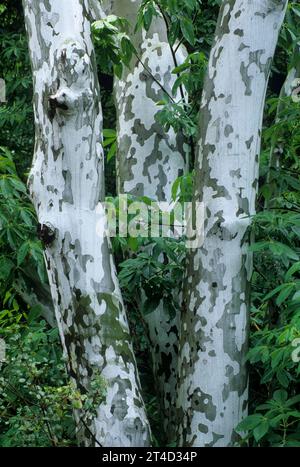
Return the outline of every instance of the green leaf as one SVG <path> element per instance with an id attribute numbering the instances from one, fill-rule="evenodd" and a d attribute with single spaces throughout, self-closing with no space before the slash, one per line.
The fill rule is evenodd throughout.
<path id="1" fill-rule="evenodd" d="M 270 249 L 274 255 L 279 256 L 284 255 L 288 258 L 296 261 L 299 260 L 299 256 L 296 252 L 286 245 L 280 242 L 270 242 L 269 245 Z"/>
<path id="2" fill-rule="evenodd" d="M 266 295 L 263 299 L 265 301 L 269 300 L 271 298 L 286 287 L 287 284 L 282 284 L 278 286 Z"/>
<path id="3" fill-rule="evenodd" d="M 117 144 L 115 141 L 111 146 L 108 152 L 107 157 L 107 161 L 109 162 L 116 154 L 117 148 Z"/>
<path id="4" fill-rule="evenodd" d="M 103 148 L 104 148 L 111 145 L 115 142 L 115 138 L 108 138 L 104 140 L 103 144 Z"/>
<path id="5" fill-rule="evenodd" d="M 152 22 L 153 16 L 157 16 L 157 12 L 155 7 L 153 3 L 151 2 L 150 2 L 145 6 L 143 14 L 143 20 L 144 28 L 148 31 L 150 27 Z"/>
<path id="6" fill-rule="evenodd" d="M 125 64 L 125 65 L 129 67 L 132 56 L 134 52 L 134 48 L 129 38 L 125 35 L 124 34 L 121 40 L 121 43 L 122 59 Z"/>
<path id="7" fill-rule="evenodd" d="M 24 261 L 26 257 L 29 252 L 30 248 L 30 246 L 29 242 L 26 242 L 22 244 L 18 251 L 17 258 L 17 263 L 19 267 Z"/>
<path id="8" fill-rule="evenodd" d="M 172 186 L 172 197 L 174 201 L 177 199 L 179 189 L 181 181 L 181 177 L 178 177 L 175 181 Z"/>
<path id="9" fill-rule="evenodd" d="M 16 190 L 22 192 L 22 193 L 26 193 L 26 187 L 23 182 L 22 183 L 19 179 L 12 177 L 11 176 L 10 181 L 11 183 Z"/>
<path id="10" fill-rule="evenodd" d="M 296 252 L 286 245 L 280 242 L 270 241 L 260 241 L 262 242 L 257 242 L 253 244 L 249 247 L 250 251 L 252 251 L 256 252 L 269 248 L 272 253 L 276 256 L 285 256 L 288 258 L 296 261 L 299 260 L 299 256 Z"/>
<path id="11" fill-rule="evenodd" d="M 26 225 L 26 226 L 31 227 L 33 222 L 33 216 L 31 212 L 24 209 L 22 209 L 20 214 L 22 219 Z"/>
<path id="12" fill-rule="evenodd" d="M 290 407 L 300 402 L 300 395 L 296 395 L 298 396 L 295 396 L 289 399 L 288 400 L 286 404 L 286 407 Z"/>
<path id="13" fill-rule="evenodd" d="M 117 63 L 119 64 L 115 64 L 113 68 L 114 68 L 114 73 L 117 77 L 117 78 L 121 79 L 122 77 L 122 75 L 123 67 L 121 63 Z"/>
<path id="14" fill-rule="evenodd" d="M 137 251 L 139 246 L 138 239 L 134 237 L 129 237 L 128 242 L 127 242 L 130 249 L 131 250 L 135 252 Z"/>
<path id="15" fill-rule="evenodd" d="M 283 390 L 276 390 L 273 395 L 273 399 L 277 402 L 282 405 L 285 405 L 286 400 L 287 402 L 288 395 L 287 391 Z"/>
<path id="16" fill-rule="evenodd" d="M 35 305 L 37 306 L 32 307 L 29 313 L 28 312 L 28 316 L 27 320 L 29 324 L 31 324 L 37 320 L 41 315 L 41 306 L 39 305 Z"/>
<path id="17" fill-rule="evenodd" d="M 116 137 L 116 131 L 113 129 L 103 129 L 103 134 L 104 138 L 110 138 L 115 139 Z"/>
<path id="18" fill-rule="evenodd" d="M 0 260 L 0 280 L 7 280 L 11 272 L 14 267 L 14 264 L 9 258 L 5 257 L 1 257 Z"/>
<path id="19" fill-rule="evenodd" d="M 269 429 L 269 424 L 268 420 L 263 420 L 261 424 L 260 424 L 254 428 L 253 433 L 254 437 L 257 442 L 262 438 L 265 436 Z"/>
<path id="20" fill-rule="evenodd" d="M 185 17 L 180 20 L 180 27 L 183 35 L 189 44 L 194 45 L 195 43 L 195 38 L 194 29 L 192 21 Z"/>
<path id="21" fill-rule="evenodd" d="M 243 420 L 238 426 L 236 429 L 236 431 L 242 432 L 250 430 L 252 430 L 260 424 L 264 418 L 263 417 L 261 414 L 252 414 L 254 415 L 250 415 Z"/>
<path id="22" fill-rule="evenodd" d="M 186 70 L 187 69 L 189 69 L 191 65 L 190 64 L 189 62 L 185 61 L 184 63 L 176 67 L 172 70 L 172 74 L 178 74 Z"/>
<path id="23" fill-rule="evenodd" d="M 281 349 L 277 349 L 271 353 L 270 358 L 271 356 L 271 366 L 273 369 L 276 368 L 281 361 L 283 357 L 284 353 L 284 349 L 280 348 Z"/>
<path id="24" fill-rule="evenodd" d="M 288 269 L 287 273 L 286 271 L 285 279 L 287 282 L 291 280 L 295 272 L 296 272 L 300 271 L 300 261 L 295 263 Z"/>
<path id="25" fill-rule="evenodd" d="M 286 388 L 289 386 L 290 381 L 288 377 L 288 373 L 283 369 L 279 369 L 276 374 L 276 376 L 281 385 Z"/>
<path id="26" fill-rule="evenodd" d="M 276 304 L 279 306 L 290 296 L 293 291 L 295 287 L 295 285 L 293 284 L 287 284 L 285 288 L 282 289 L 276 300 Z"/>
<path id="27" fill-rule="evenodd" d="M 300 17 L 300 7 L 298 5 L 294 4 L 291 6 L 291 10 L 299 17 Z"/>

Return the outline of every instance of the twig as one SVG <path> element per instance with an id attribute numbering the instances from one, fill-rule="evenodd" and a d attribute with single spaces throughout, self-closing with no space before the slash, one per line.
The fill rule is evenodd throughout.
<path id="1" fill-rule="evenodd" d="M 173 102 L 173 103 L 177 103 L 176 102 L 174 99 L 168 92 L 164 87 L 155 77 L 145 64 L 141 60 L 136 52 L 134 52 L 134 54 L 136 57 L 138 61 L 143 67 L 151 77 L 159 86 L 162 90 Z"/>

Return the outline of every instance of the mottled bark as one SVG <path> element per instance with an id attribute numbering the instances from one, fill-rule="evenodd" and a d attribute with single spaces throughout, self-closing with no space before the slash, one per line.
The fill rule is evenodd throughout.
<path id="1" fill-rule="evenodd" d="M 282 0 L 225 0 L 222 4 L 216 31 L 215 41 L 211 52 L 201 105 L 200 128 L 196 174 L 195 198 L 205 204 L 204 242 L 200 249 L 192 250 L 188 258 L 188 272 L 185 288 L 185 307 L 182 318 L 180 353 L 180 375 L 178 403 L 180 445 L 199 446 L 230 446 L 236 442 L 235 427 L 247 413 L 248 379 L 245 359 L 247 344 L 249 306 L 248 301 L 248 291 L 252 268 L 250 255 L 248 251 L 248 229 L 251 215 L 255 213 L 261 128 L 264 103 L 270 68 L 287 2 Z"/>
<path id="2" fill-rule="evenodd" d="M 166 25 L 161 17 L 155 18 L 148 32 L 142 31 L 134 34 L 133 29 L 136 23 L 138 10 L 142 0 L 111 0 L 110 5 L 110 12 L 127 19 L 131 25 L 130 36 L 139 56 L 133 56 L 130 68 L 124 68 L 122 78 L 115 78 L 115 99 L 117 115 L 117 177 L 119 193 L 127 193 L 137 196 L 146 196 L 154 200 L 171 202 L 171 189 L 175 180 L 186 172 L 188 167 L 188 151 L 182 133 L 175 134 L 173 129 L 165 131 L 155 118 L 160 109 L 156 103 L 166 97 L 164 90 L 171 95 L 176 76 L 171 73 L 177 63 L 182 63 L 187 55 L 183 46 L 177 49 L 175 62 L 167 37 Z M 178 315 L 172 319 L 161 302 L 156 311 L 144 317 L 149 328 L 154 373 L 163 411 L 164 427 L 169 440 L 174 439 L 174 429 L 177 371 L 178 347 Z M 180 91 L 173 97 L 178 102 L 181 98 Z M 179 289 L 173 292 L 178 296 L 178 309 L 179 307 Z M 140 305 L 143 309 L 143 298 L 141 293 Z M 155 80 L 159 81 L 160 85 Z"/>
<path id="3" fill-rule="evenodd" d="M 176 134 L 172 129 L 167 132 L 155 121 L 154 116 L 160 110 L 156 103 L 166 97 L 163 88 L 171 95 L 171 90 L 176 78 L 171 73 L 175 66 L 174 59 L 167 38 L 166 28 L 162 17 L 154 18 L 151 26 L 148 32 L 143 31 L 133 32 L 141 0 L 104 0 L 103 6 L 106 14 L 115 14 L 128 20 L 131 26 L 130 37 L 138 53 L 138 58 L 133 56 L 130 68 L 124 67 L 122 79 L 115 79 L 115 99 L 117 112 L 118 148 L 117 167 L 118 171 L 119 193 L 129 193 L 139 196 L 145 195 L 157 200 L 169 200 L 171 196 L 171 190 L 173 182 L 186 171 L 188 150 L 184 146 L 184 139 L 181 133 Z M 179 47 L 175 55 L 177 63 L 182 63 L 186 55 L 184 47 Z M 178 92 L 174 100 L 178 100 L 182 97 Z M 160 82 L 161 86 L 156 83 L 155 79 Z M 144 190 L 147 189 L 147 195 Z"/>
<path id="4" fill-rule="evenodd" d="M 23 0 L 33 73 L 36 137 L 34 158 L 29 180 L 29 188 L 41 227 L 40 235 L 45 245 L 45 258 L 58 326 L 70 374 L 81 392 L 85 393 L 90 391 L 92 381 L 96 381 L 99 374 L 106 380 L 107 387 L 105 400 L 95 407 L 96 415 L 89 416 L 84 410 L 77 410 L 78 436 L 83 445 L 124 446 L 144 446 L 149 444 L 149 428 L 140 392 L 135 359 L 133 354 L 127 321 L 108 240 L 99 234 L 105 225 L 105 216 L 98 204 L 104 193 L 103 153 L 101 143 L 102 116 L 93 45 L 91 40 L 88 4 L 86 0 L 51 1 Z"/>

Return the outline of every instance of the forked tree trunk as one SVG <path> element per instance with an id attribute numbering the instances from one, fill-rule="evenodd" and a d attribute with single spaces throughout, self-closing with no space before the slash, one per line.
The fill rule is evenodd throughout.
<path id="1" fill-rule="evenodd" d="M 117 173 L 118 191 L 136 196 L 146 196 L 156 201 L 166 201 L 170 203 L 172 199 L 171 192 L 172 186 L 176 179 L 188 170 L 188 151 L 182 133 L 175 134 L 174 130 L 165 131 L 155 118 L 160 109 L 157 103 L 166 97 L 164 90 L 171 95 L 176 76 L 171 71 L 185 60 L 186 52 L 183 46 L 177 48 L 175 63 L 167 37 L 166 25 L 161 17 L 154 19 L 148 32 L 140 31 L 134 35 L 133 31 L 137 20 L 137 12 L 141 4 L 141 0 L 112 0 L 110 4 L 110 12 L 128 20 L 131 25 L 130 36 L 139 56 L 133 57 L 130 68 L 124 67 L 121 79 L 116 78 L 114 87 L 117 118 Z M 178 299 L 178 315 L 172 318 L 161 302 L 156 310 L 144 317 L 148 325 L 154 373 L 163 412 L 164 428 L 169 441 L 174 440 L 176 391 L 178 356 L 178 317 L 180 305 L 179 288 L 174 291 Z M 174 98 L 177 102 L 182 98 L 178 90 Z M 140 305 L 142 313 L 144 297 L 141 293 Z"/>
<path id="2" fill-rule="evenodd" d="M 124 446 L 144 446 L 149 444 L 149 428 L 140 391 L 135 360 L 132 349 L 127 321 L 108 240 L 102 234 L 105 224 L 104 211 L 97 205 L 104 192 L 103 154 L 101 143 L 102 116 L 94 53 L 90 32 L 88 2 L 84 0 L 56 0 L 42 2 L 38 0 L 23 0 L 33 73 L 36 138 L 34 159 L 29 179 L 29 186 L 40 224 L 40 235 L 45 244 L 45 256 L 56 317 L 64 350 L 68 360 L 69 373 L 82 393 L 95 393 L 99 374 L 106 380 L 106 395 L 103 402 L 94 402 L 96 415 L 79 409 L 77 415 L 79 439 L 83 445 Z"/>
<path id="3" fill-rule="evenodd" d="M 182 317 L 179 390 L 178 405 L 180 419 L 179 436 L 181 445 L 200 446 L 232 446 L 236 440 L 235 427 L 247 413 L 248 381 L 245 359 L 247 349 L 248 317 L 249 312 L 248 291 L 252 268 L 250 255 L 248 251 L 248 228 L 250 224 L 250 216 L 254 214 L 258 179 L 258 163 L 263 110 L 270 67 L 287 4 L 286 0 L 225 0 L 222 4 L 216 31 L 215 42 L 211 52 L 201 105 L 200 134 L 196 172 L 196 200 L 205 203 L 204 243 L 198 250 L 191 250 L 188 260 L 188 275 L 185 286 L 186 306 Z"/>

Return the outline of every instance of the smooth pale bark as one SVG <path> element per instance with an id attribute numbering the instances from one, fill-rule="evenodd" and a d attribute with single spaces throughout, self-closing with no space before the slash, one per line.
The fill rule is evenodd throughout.
<path id="1" fill-rule="evenodd" d="M 300 44 L 297 43 L 294 50 L 292 62 L 293 64 L 289 71 L 280 93 L 279 98 L 279 102 L 277 108 L 275 123 L 279 123 L 283 117 L 282 114 L 285 108 L 285 98 L 293 96 L 291 95 L 295 87 L 295 80 L 300 78 Z M 270 186 L 271 191 L 270 196 L 275 195 L 274 190 L 276 187 L 276 178 L 278 181 L 278 173 L 280 170 L 280 162 L 284 152 L 284 142 L 281 136 L 285 137 L 276 130 L 272 143 L 270 152 L 269 169 L 267 177 L 267 182 Z M 265 208 L 270 207 L 271 199 L 265 202 Z"/>
<path id="2" fill-rule="evenodd" d="M 177 64 L 181 64 L 187 55 L 183 46 L 179 47 L 176 53 L 176 64 L 167 37 L 166 25 L 161 17 L 155 18 L 148 32 L 142 31 L 134 34 L 133 30 L 137 20 L 137 13 L 142 0 L 112 0 L 106 11 L 127 19 L 131 26 L 130 37 L 138 53 L 138 58 L 134 56 L 130 68 L 124 67 L 121 79 L 115 78 L 114 88 L 117 119 L 117 180 L 119 193 L 127 193 L 136 196 L 146 196 L 154 200 L 171 202 L 171 188 L 176 179 L 188 170 L 188 151 L 182 133 L 175 134 L 173 128 L 166 132 L 154 119 L 160 108 L 156 103 L 166 97 L 164 90 L 171 95 L 176 76 L 171 73 Z M 178 298 L 178 315 L 172 318 L 161 302 L 155 311 L 144 317 L 148 325 L 154 373 L 162 407 L 165 432 L 169 441 L 174 440 L 176 392 L 178 357 L 178 321 L 180 304 L 179 289 L 173 292 Z M 141 313 L 145 298 L 141 292 L 139 299 Z M 182 98 L 179 90 L 174 97 L 177 102 Z M 155 80 L 159 81 L 161 86 Z"/>
<path id="3" fill-rule="evenodd" d="M 102 115 L 93 46 L 91 41 L 88 2 L 84 0 L 53 1 L 23 0 L 33 73 L 36 138 L 34 159 L 29 179 L 29 187 L 40 224 L 48 226 L 42 230 L 46 241 L 45 258 L 58 326 L 71 377 L 75 380 L 79 390 L 84 393 L 90 391 L 92 381 L 96 381 L 100 373 L 106 381 L 107 387 L 104 401 L 95 407 L 96 415 L 88 414 L 82 410 L 77 411 L 79 441 L 84 445 L 123 446 L 144 446 L 149 444 L 149 428 L 140 392 L 135 359 L 133 354 L 127 321 L 109 243 L 101 233 L 105 225 L 105 216 L 98 204 L 104 193 L 103 153 L 101 143 Z M 52 241 L 46 238 L 51 231 L 56 235 Z"/>
<path id="4" fill-rule="evenodd" d="M 222 3 L 216 31 L 215 41 L 211 52 L 201 105 L 200 134 L 196 172 L 195 200 L 205 203 L 204 243 L 198 250 L 191 250 L 188 259 L 188 272 L 185 287 L 186 301 L 182 316 L 178 412 L 180 420 L 179 433 L 180 445 L 197 446 L 230 446 L 236 442 L 235 427 L 247 413 L 248 383 L 246 363 L 249 306 L 248 293 L 252 267 L 251 256 L 248 252 L 248 229 L 251 215 L 255 214 L 255 202 L 258 180 L 258 164 L 262 118 L 266 91 L 270 68 L 287 2 L 282 0 L 227 0 Z"/>

